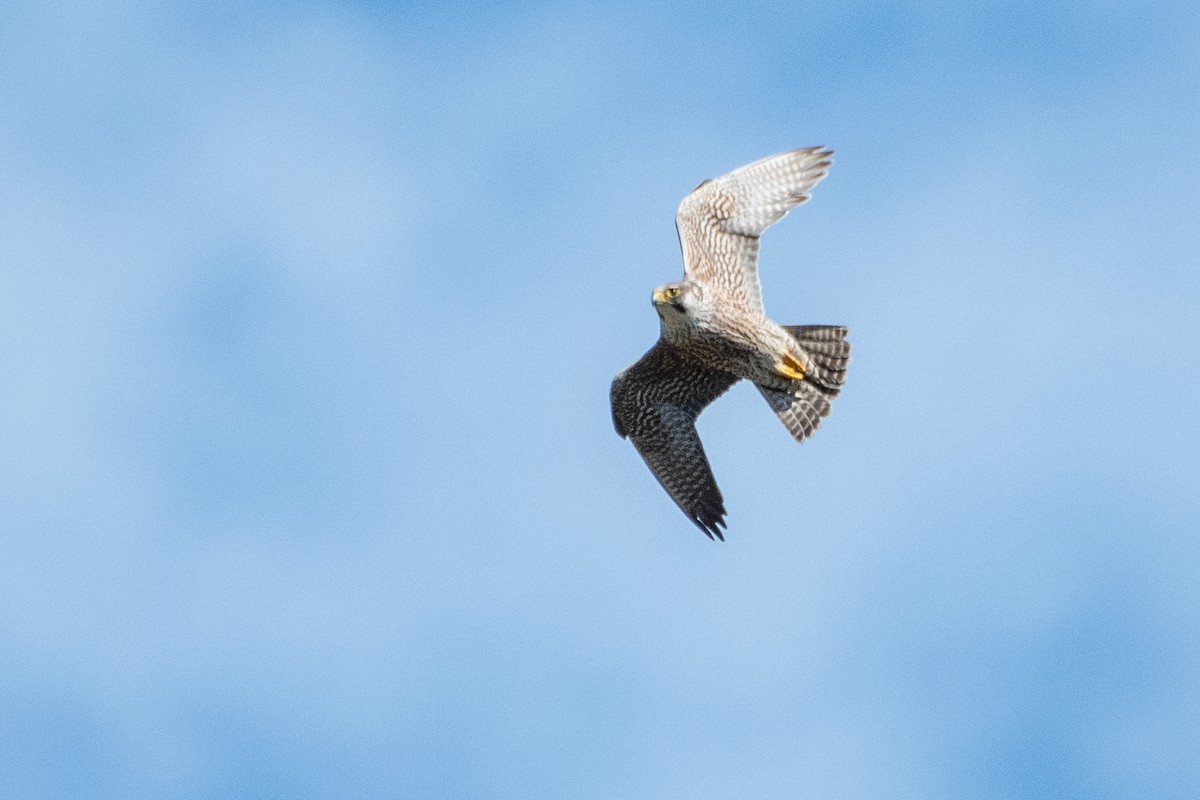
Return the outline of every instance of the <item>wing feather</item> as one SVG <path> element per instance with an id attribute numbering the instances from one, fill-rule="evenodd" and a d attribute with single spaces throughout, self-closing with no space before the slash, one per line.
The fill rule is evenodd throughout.
<path id="1" fill-rule="evenodd" d="M 629 438 L 659 482 L 688 518 L 710 538 L 723 538 L 725 506 L 695 426 L 695 420 L 704 408 L 728 389 L 738 379 L 729 373 L 710 369 L 671 346 L 660 341 L 637 362 L 619 374 L 613 381 L 611 395 L 614 425 L 621 436 Z"/>
<path id="2" fill-rule="evenodd" d="M 704 182 L 683 199 L 677 211 L 676 224 L 683 255 L 685 277 L 715 287 L 759 315 L 763 311 L 757 267 L 760 235 L 769 227 L 810 197 L 809 192 L 828 172 L 833 152 L 822 147 L 811 147 L 774 155 L 736 169 L 716 179 Z"/>

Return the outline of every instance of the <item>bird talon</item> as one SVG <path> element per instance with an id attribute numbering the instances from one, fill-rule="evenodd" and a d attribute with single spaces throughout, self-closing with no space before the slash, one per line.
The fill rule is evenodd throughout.
<path id="1" fill-rule="evenodd" d="M 781 363 L 776 366 L 776 371 L 782 376 L 794 380 L 803 380 L 805 375 L 805 367 L 803 363 L 789 354 L 783 354 Z"/>

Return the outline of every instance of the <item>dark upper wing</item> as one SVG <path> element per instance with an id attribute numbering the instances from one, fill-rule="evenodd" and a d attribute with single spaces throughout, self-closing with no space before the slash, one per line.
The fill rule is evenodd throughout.
<path id="1" fill-rule="evenodd" d="M 705 407 L 728 389 L 738 379 L 731 374 L 709 369 L 661 341 L 638 361 L 617 375 L 612 384 L 611 397 L 614 424 L 619 435 L 630 439 L 659 482 L 681 509 L 706 535 L 723 539 L 725 507 L 695 427 L 695 419 Z"/>
<path id="2" fill-rule="evenodd" d="M 833 152 L 820 147 L 813 147 L 777 154 L 746 165 L 715 179 L 704 182 L 684 198 L 677 210 L 676 223 L 683 255 L 685 275 L 690 279 L 713 287 L 753 312 L 762 313 L 761 291 L 757 267 L 760 235 L 792 208 L 807 201 L 812 188 L 828 173 Z"/>

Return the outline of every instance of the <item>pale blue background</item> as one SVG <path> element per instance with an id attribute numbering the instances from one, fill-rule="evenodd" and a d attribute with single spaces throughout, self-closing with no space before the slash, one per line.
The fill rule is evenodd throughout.
<path id="1" fill-rule="evenodd" d="M 1200 797 L 1200 224 L 1200 13 L 1194 3 L 475 4 L 96 3 L 5 4 L 0 29 L 0 796 L 19 798 L 1190 798 Z M 709 543 L 674 507 L 609 421 L 608 381 L 658 336 L 649 290 L 681 273 L 672 218 L 677 201 L 700 180 L 775 151 L 820 143 L 838 149 L 837 163 L 812 202 L 766 234 L 763 263 L 767 310 L 782 323 L 848 323 L 856 349 L 848 386 L 819 435 L 798 448 L 747 384 L 710 408 L 699 425 L 730 508 L 728 543 Z"/>

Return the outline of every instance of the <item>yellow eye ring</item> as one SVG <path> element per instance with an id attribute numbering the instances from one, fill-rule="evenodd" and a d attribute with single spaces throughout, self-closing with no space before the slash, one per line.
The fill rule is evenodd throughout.
<path id="1" fill-rule="evenodd" d="M 665 294 L 668 298 L 674 298 L 678 296 L 681 291 L 679 287 L 670 287 L 666 289 Z"/>

